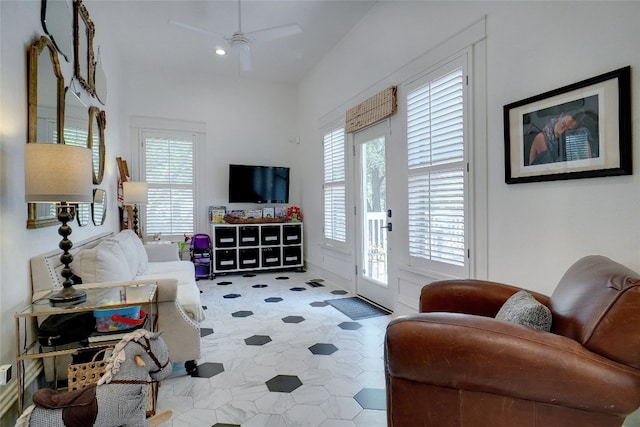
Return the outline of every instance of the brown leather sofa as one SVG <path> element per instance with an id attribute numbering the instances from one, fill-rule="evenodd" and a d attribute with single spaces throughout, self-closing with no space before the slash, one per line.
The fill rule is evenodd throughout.
<path id="1" fill-rule="evenodd" d="M 476 280 L 449 280 L 432 283 L 422 289 L 419 314 L 397 318 L 388 325 L 385 341 L 385 365 L 388 427 L 448 426 L 469 427 L 598 427 L 621 426 L 626 416 L 640 406 L 640 275 L 603 256 L 588 256 L 578 261 L 565 273 L 551 297 L 533 293 L 534 297 L 550 309 L 553 317 L 550 333 L 493 318 L 507 299 L 520 289 L 508 285 Z"/>

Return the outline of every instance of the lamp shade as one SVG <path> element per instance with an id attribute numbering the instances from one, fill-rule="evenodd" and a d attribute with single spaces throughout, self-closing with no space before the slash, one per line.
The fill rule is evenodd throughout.
<path id="1" fill-rule="evenodd" d="M 126 205 L 134 205 L 147 204 L 148 200 L 148 186 L 146 182 L 123 182 L 123 203 Z"/>
<path id="2" fill-rule="evenodd" d="M 25 201 L 39 203 L 92 203 L 92 154 L 90 149 L 81 147 L 62 144 L 42 143 L 26 143 L 25 148 Z"/>

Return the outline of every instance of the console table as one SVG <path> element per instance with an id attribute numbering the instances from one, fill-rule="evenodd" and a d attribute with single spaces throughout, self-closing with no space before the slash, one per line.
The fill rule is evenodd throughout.
<path id="1" fill-rule="evenodd" d="M 213 255 L 212 266 L 213 274 L 246 271 L 291 268 L 303 268 L 303 226 L 302 222 L 280 223 L 269 223 L 233 224 L 212 224 Z"/>
<path id="2" fill-rule="evenodd" d="M 16 352 L 19 412 L 23 410 L 24 389 L 23 378 L 23 361 L 72 354 L 81 349 L 103 347 L 109 344 L 104 342 L 88 343 L 78 343 L 77 347 L 61 350 L 48 350 L 39 345 L 37 338 L 28 340 L 27 319 L 43 318 L 48 316 L 78 312 L 87 312 L 99 309 L 110 309 L 143 305 L 148 309 L 149 329 L 155 332 L 157 323 L 157 284 L 153 282 L 146 284 L 134 284 L 105 287 L 83 288 L 87 294 L 86 302 L 67 307 L 55 307 L 48 303 L 48 295 L 37 301 L 15 314 L 16 340 Z M 25 342 L 24 348 L 20 346 L 20 334 L 24 332 Z M 21 328 L 21 319 L 25 326 Z"/>

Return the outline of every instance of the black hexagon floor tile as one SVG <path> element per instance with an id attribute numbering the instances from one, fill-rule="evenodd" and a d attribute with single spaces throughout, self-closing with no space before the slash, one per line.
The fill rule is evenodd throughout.
<path id="1" fill-rule="evenodd" d="M 214 333 L 214 330 L 211 328 L 200 328 L 200 335 L 201 337 L 205 337 Z"/>
<path id="2" fill-rule="evenodd" d="M 281 319 L 285 323 L 300 323 L 304 321 L 305 320 L 304 317 L 300 316 L 287 316 Z"/>
<path id="3" fill-rule="evenodd" d="M 330 294 L 339 295 L 344 295 L 348 293 L 347 291 L 341 290 L 335 290 L 330 292 L 332 293 Z"/>
<path id="4" fill-rule="evenodd" d="M 224 367 L 222 363 L 211 363 L 207 362 L 200 365 L 197 365 L 195 371 L 191 373 L 191 377 L 198 378 L 209 378 L 224 372 Z"/>
<path id="5" fill-rule="evenodd" d="M 236 424 L 218 423 L 217 423 L 212 426 L 213 427 L 241 427 L 241 425 Z"/>
<path id="6" fill-rule="evenodd" d="M 257 275 L 253 273 L 244 273 L 242 277 L 251 278 L 249 277 L 254 277 Z"/>
<path id="7" fill-rule="evenodd" d="M 323 301 L 318 301 L 310 303 L 310 306 L 315 307 L 325 307 L 329 305 L 327 302 Z"/>
<path id="8" fill-rule="evenodd" d="M 357 330 L 363 327 L 363 325 L 358 322 L 342 322 L 337 326 L 344 330 Z"/>
<path id="9" fill-rule="evenodd" d="M 280 276 L 275 278 L 277 280 L 287 280 L 290 278 L 286 276 Z"/>
<path id="10" fill-rule="evenodd" d="M 330 355 L 337 351 L 338 349 L 335 345 L 327 343 L 316 343 L 308 348 L 311 352 L 312 353 L 316 355 Z"/>
<path id="11" fill-rule="evenodd" d="M 384 389 L 380 389 L 364 388 L 353 397 L 360 405 L 363 409 L 382 410 L 386 410 L 386 394 Z"/>
<path id="12" fill-rule="evenodd" d="M 220 281 L 222 282 L 218 282 L 217 285 L 222 286 L 224 286 L 232 284 L 232 282 L 228 281 Z"/>
<path id="13" fill-rule="evenodd" d="M 232 294 L 228 294 L 223 296 L 223 298 L 227 299 L 231 299 L 240 297 L 242 295 L 233 293 Z"/>
<path id="14" fill-rule="evenodd" d="M 252 316 L 254 313 L 251 311 L 239 311 L 232 313 L 232 317 L 234 317 L 239 318 Z"/>
<path id="15" fill-rule="evenodd" d="M 303 287 L 294 287 L 289 290 L 297 292 L 304 291 L 307 289 Z"/>
<path id="16" fill-rule="evenodd" d="M 289 393 L 293 391 L 299 387 L 303 385 L 303 384 L 297 376 L 287 375 L 278 375 L 265 382 L 270 392 L 278 392 Z"/>
<path id="17" fill-rule="evenodd" d="M 266 335 L 254 335 L 244 340 L 247 345 L 261 346 L 272 341 L 270 337 Z"/>
<path id="18" fill-rule="evenodd" d="M 263 284 L 256 284 L 251 286 L 253 287 L 251 288 L 265 288 L 269 285 Z"/>
<path id="19" fill-rule="evenodd" d="M 283 299 L 279 297 L 270 297 L 266 299 L 265 298 L 265 302 L 274 303 L 283 301 Z"/>

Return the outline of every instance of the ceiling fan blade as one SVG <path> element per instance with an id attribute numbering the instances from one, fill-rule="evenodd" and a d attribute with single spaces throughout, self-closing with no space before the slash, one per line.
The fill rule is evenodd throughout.
<path id="1" fill-rule="evenodd" d="M 202 29 L 191 25 L 176 21 L 172 20 L 167 21 L 173 25 L 192 31 L 200 33 L 211 37 L 218 38 L 225 38 L 225 36 L 221 34 L 214 32 Z"/>
<path id="2" fill-rule="evenodd" d="M 301 27 L 297 24 L 290 24 L 287 25 L 266 29 L 245 33 L 244 34 L 245 36 L 255 42 L 260 42 L 269 41 L 277 39 L 291 36 L 302 33 Z"/>
<path id="3" fill-rule="evenodd" d="M 250 71 L 252 67 L 251 60 L 251 52 L 247 44 L 246 48 L 236 49 L 232 49 L 237 56 L 240 64 L 241 69 L 244 71 Z"/>

